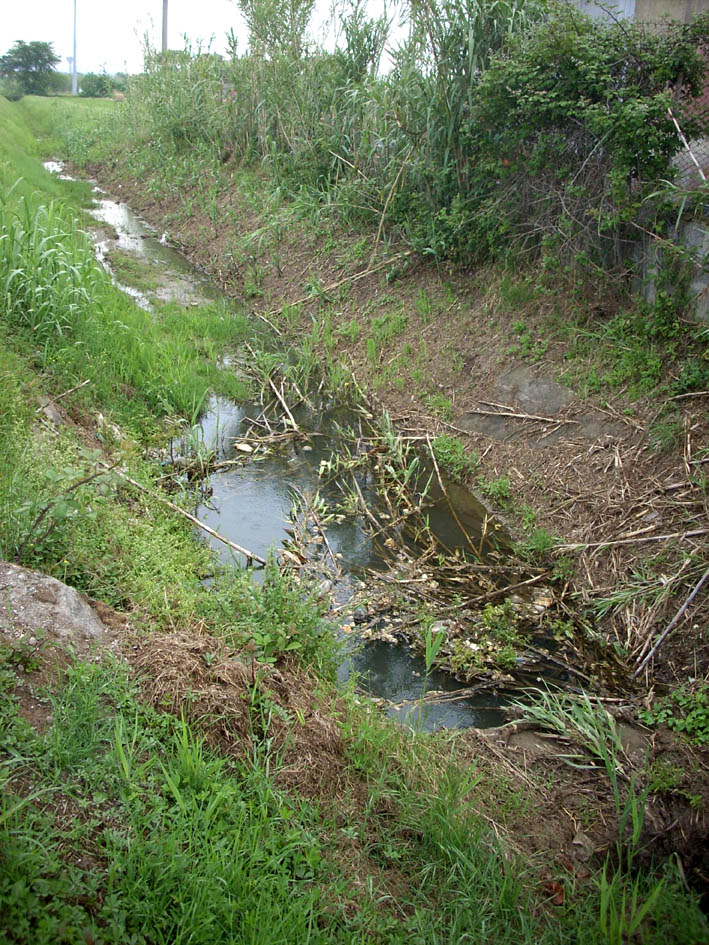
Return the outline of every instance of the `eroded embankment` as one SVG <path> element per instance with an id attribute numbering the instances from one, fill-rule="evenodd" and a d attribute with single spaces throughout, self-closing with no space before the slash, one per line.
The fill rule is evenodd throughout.
<path id="1" fill-rule="evenodd" d="M 422 400 L 411 399 L 413 421 L 409 426 L 405 417 L 399 417 L 400 428 L 414 435 L 446 436 L 448 431 L 462 434 L 463 426 L 475 427 L 475 437 L 487 437 L 486 452 L 506 450 L 524 470 L 524 457 L 544 455 L 551 464 L 560 462 L 560 457 L 566 455 L 565 467 L 551 466 L 545 471 L 548 478 L 566 476 L 567 485 L 573 476 L 591 478 L 588 468 L 596 457 L 602 464 L 602 475 L 597 481 L 597 489 L 602 491 L 601 482 L 610 483 L 611 490 L 617 488 L 620 479 L 621 497 L 625 497 L 624 515 L 626 520 L 639 501 L 630 488 L 622 457 L 634 444 L 640 456 L 650 450 L 642 447 L 643 431 L 639 423 L 606 407 L 591 408 L 575 401 L 573 392 L 547 377 L 539 376 L 539 371 L 527 364 L 507 365 L 495 383 L 501 385 L 495 396 L 501 399 L 478 400 L 477 412 L 468 411 L 468 419 L 455 417 L 456 423 L 416 413 L 422 406 Z M 698 812 L 703 792 L 703 762 L 700 754 L 689 753 L 671 738 L 666 742 L 661 738 L 653 744 L 652 752 L 643 760 L 648 746 L 642 735 L 634 741 L 630 727 L 626 732 L 631 768 L 639 766 L 646 773 L 651 772 L 651 779 L 659 777 L 655 799 L 660 808 L 649 811 L 654 841 L 668 850 L 675 845 L 685 850 L 690 860 L 697 863 L 694 852 L 702 846 L 705 829 L 703 816 Z M 558 762 L 548 758 L 548 743 L 531 734 L 515 731 L 504 736 L 504 744 L 528 760 L 533 759 L 540 771 L 550 764 L 560 782 L 559 790 L 535 799 L 535 809 L 551 810 L 561 802 L 566 810 L 577 810 L 578 805 L 570 799 L 581 790 L 582 806 L 600 804 L 604 789 L 595 781 L 596 801 L 587 794 L 591 782 L 583 779 L 580 784 L 573 784 L 568 771 L 559 768 Z M 551 836 L 565 837 L 566 855 L 577 854 L 584 858 L 584 831 L 567 832 L 580 822 L 575 813 L 566 825 L 559 824 L 552 829 L 539 831 L 530 823 L 528 829 L 543 849 Z M 641 537 L 640 548 L 646 535 L 652 540 L 666 541 L 654 528 L 644 525 L 637 529 L 627 527 L 618 533 L 620 545 L 611 545 L 610 556 L 617 570 L 623 565 L 617 556 L 619 550 L 633 548 L 633 536 Z M 609 550 L 593 544 L 576 565 L 585 569 L 587 576 L 586 593 L 597 587 L 603 568 L 598 552 Z M 664 466 L 651 456 L 657 476 L 659 467 L 676 486 L 677 471 L 670 457 L 664 457 Z M 373 397 L 378 406 L 401 404 L 400 393 L 394 390 L 393 400 L 388 400 L 391 390 Z M 685 768 L 683 780 L 670 789 L 663 782 L 666 773 Z M 578 613 L 578 597 L 562 596 L 562 601 L 571 617 Z M 640 506 L 653 522 L 652 496 L 646 492 Z M 567 500 L 559 504 L 572 516 L 578 512 L 577 503 Z M 503 486 L 499 486 L 495 499 L 504 506 Z M 632 719 L 626 708 L 620 708 L 620 719 Z M 322 354 L 325 360 L 334 353 L 325 344 Z M 422 275 L 415 273 L 412 277 L 420 289 Z M 628 706 L 632 700 L 625 698 L 618 701 L 618 706 Z M 570 590 L 572 573 L 569 569 L 565 590 Z M 683 640 L 685 653 L 695 641 Z M 269 309 L 269 320 L 277 321 L 277 314 Z M 295 329 L 292 336 L 302 341 L 304 336 Z M 536 466 L 532 469 L 532 488 L 540 483 L 534 481 Z M 691 491 L 694 484 L 686 478 L 685 488 Z M 519 501 L 521 490 L 509 488 Z M 363 296 L 359 303 L 366 309 L 368 300 Z M 649 485 L 633 482 L 634 490 Z M 571 729 L 560 732 L 563 738 L 571 735 Z M 528 506 L 524 513 L 530 516 L 534 509 Z M 571 530 L 563 537 L 572 537 L 576 534 Z M 284 333 L 289 327 L 279 322 Z M 602 842 L 598 839 L 596 846 L 602 850 Z M 572 448 L 580 451 L 569 457 Z M 513 440 L 505 442 L 504 438 L 511 435 Z M 694 533 L 689 539 L 702 538 Z M 372 289 L 375 296 L 381 287 Z M 616 709 L 612 699 L 609 708 Z M 510 504 L 505 509 L 510 517 Z"/>
<path id="2" fill-rule="evenodd" d="M 280 565 L 318 582 L 330 604 L 331 618 L 348 645 L 338 673 L 342 682 L 356 671 L 367 691 L 381 699 L 395 717 L 425 727 L 500 724 L 504 705 L 529 684 L 590 681 L 571 645 L 571 624 L 560 624 L 550 583 L 554 573 L 515 558 L 499 522 L 454 478 L 440 468 L 448 440 L 398 434 L 386 417 L 376 420 L 351 377 L 340 391 L 321 370 L 314 379 L 284 354 L 280 338 L 270 350 L 246 343 L 240 356 L 220 352 L 219 363 L 251 377 L 267 396 L 266 403 L 236 404 L 213 395 L 197 423 L 159 454 L 166 469 L 161 488 L 179 490 L 209 474 L 208 483 L 197 492 L 197 514 L 215 549 L 230 564 L 235 550 L 246 548 L 246 561 L 263 564 L 270 548 L 280 546 Z M 126 205 L 110 200 L 95 186 L 96 200 L 90 216 L 111 228 L 93 234 L 98 257 L 117 283 L 148 312 L 176 303 L 189 308 L 220 294 Z M 58 162 L 46 162 L 47 169 L 71 181 Z"/>
<path id="3" fill-rule="evenodd" d="M 240 193 L 241 172 L 225 169 L 218 221 L 208 220 L 191 194 L 161 198 L 161 177 L 138 182 L 119 158 L 112 166 L 94 169 L 100 178 L 168 234 L 192 260 L 211 271 L 227 291 L 240 296 L 288 341 L 327 368 L 343 360 L 377 410 L 387 410 L 402 435 L 429 436 L 439 442 L 441 462 L 472 485 L 506 522 L 530 563 L 550 566 L 559 578 L 563 606 L 586 633 L 606 647 L 602 663 L 616 663 L 621 677 L 635 676 L 641 686 L 652 681 L 681 683 L 702 675 L 708 645 L 695 618 L 708 592 L 704 585 L 652 659 L 646 661 L 654 642 L 700 581 L 706 567 L 707 517 L 704 469 L 707 449 L 706 394 L 675 396 L 664 386 L 640 386 L 626 361 L 643 361 L 630 336 L 608 348 L 597 327 L 614 322 L 622 300 L 616 293 L 528 272 L 517 277 L 497 272 L 435 271 L 396 249 L 371 257 L 371 235 L 354 236 L 309 224 L 262 198 Z M 628 383 L 610 381 L 627 375 Z"/>

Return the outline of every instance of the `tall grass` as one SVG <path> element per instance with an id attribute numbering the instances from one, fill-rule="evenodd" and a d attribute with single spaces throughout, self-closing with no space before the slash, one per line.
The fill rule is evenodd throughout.
<path id="1" fill-rule="evenodd" d="M 5 206 L 0 207 L 0 290 L 4 315 L 12 323 L 30 332 L 34 343 L 44 349 L 69 333 L 90 305 L 100 283 L 100 268 L 84 235 L 78 231 L 76 219 L 73 215 L 62 214 L 57 204 L 41 205 L 34 209 L 24 200 L 17 212 Z"/>
<path id="2" fill-rule="evenodd" d="M 117 138 L 131 143 L 131 161 L 137 173 L 150 167 L 176 197 L 188 186 L 214 195 L 230 185 L 222 166 L 232 161 L 266 170 L 280 194 L 334 214 L 352 225 L 375 226 L 407 240 L 422 254 L 482 259 L 506 251 L 515 241 L 537 254 L 551 243 L 571 258 L 587 251 L 598 260 L 605 250 L 604 233 L 612 240 L 641 214 L 648 218 L 647 198 L 656 210 L 662 203 L 649 183 L 672 177 L 671 158 L 682 144 L 667 114 L 668 94 L 686 130 L 698 127 L 684 107 L 701 88 L 703 21 L 657 33 L 634 26 L 602 26 L 569 9 L 539 0 L 411 0 L 409 37 L 392 54 L 392 69 L 384 76 L 377 70 L 388 35 L 387 21 L 367 19 L 358 3 L 343 13 L 338 47 L 332 53 L 310 45 L 297 57 L 289 46 L 263 55 L 254 41 L 250 51 L 223 61 L 208 51 L 146 52 L 145 72 L 133 81 Z M 623 66 L 628 58 L 637 65 L 630 72 Z"/>
<path id="3" fill-rule="evenodd" d="M 166 332 L 158 317 L 139 308 L 113 285 L 109 275 L 96 260 L 88 237 L 78 226 L 75 215 L 53 202 L 46 205 L 35 198 L 11 207 L 8 201 L 0 209 L 0 311 L 8 324 L 23 334 L 41 366 L 62 378 L 67 387 L 88 379 L 92 385 L 92 397 L 127 418 L 138 413 L 136 399 L 159 413 L 191 417 L 196 403 L 201 403 L 210 385 L 220 387 L 224 393 L 244 396 L 245 385 L 203 360 L 195 341 L 205 342 L 205 329 L 197 314 L 176 320 L 169 309 L 163 314 L 174 330 Z M 203 321 L 214 320 L 222 344 L 239 342 L 247 328 L 244 317 L 219 304 L 201 312 Z"/>

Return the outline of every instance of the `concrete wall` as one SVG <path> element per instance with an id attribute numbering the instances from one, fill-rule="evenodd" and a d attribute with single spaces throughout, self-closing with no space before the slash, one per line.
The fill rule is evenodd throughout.
<path id="1" fill-rule="evenodd" d="M 698 321 L 709 323 L 709 227 L 693 222 L 680 225 L 679 233 L 675 237 L 676 241 L 685 247 L 693 256 L 695 263 L 690 289 L 692 301 L 691 310 L 688 315 Z M 634 290 L 640 292 L 648 302 L 654 303 L 657 293 L 656 275 L 662 261 L 662 251 L 655 240 L 647 237 L 637 247 L 633 257 L 637 267 L 637 273 Z"/>
<path id="2" fill-rule="evenodd" d="M 635 7 L 635 21 L 643 23 L 658 23 L 667 17 L 677 21 L 685 23 L 690 21 L 692 17 L 699 13 L 709 10 L 709 0 L 636 0 Z"/>
<path id="3" fill-rule="evenodd" d="M 694 15 L 709 10 L 709 0 L 617 0 L 607 3 L 594 0 L 570 0 L 574 5 L 593 19 L 608 21 L 615 19 L 634 20 L 641 23 L 661 23 L 666 17 L 681 22 L 688 22 Z"/>
<path id="4" fill-rule="evenodd" d="M 570 0 L 576 7 L 592 19 L 608 22 L 618 19 L 634 20 L 635 12 L 637 0 L 615 0 L 615 2 L 606 3 L 604 2 L 598 3 L 593 0 Z"/>

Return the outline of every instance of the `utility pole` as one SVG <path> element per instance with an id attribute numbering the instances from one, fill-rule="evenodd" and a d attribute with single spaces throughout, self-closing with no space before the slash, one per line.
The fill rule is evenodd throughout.
<path id="1" fill-rule="evenodd" d="M 166 52 L 168 47 L 168 0 L 163 0 L 163 8 L 162 31 L 162 53 Z"/>
<path id="2" fill-rule="evenodd" d="M 77 55 L 77 21 L 76 0 L 74 0 L 73 7 L 74 16 L 73 23 L 73 48 L 72 71 L 72 95 L 77 95 L 78 93 Z"/>

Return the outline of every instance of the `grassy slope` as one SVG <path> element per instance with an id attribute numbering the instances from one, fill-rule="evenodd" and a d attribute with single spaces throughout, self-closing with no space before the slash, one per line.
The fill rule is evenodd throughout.
<path id="1" fill-rule="evenodd" d="M 228 740 L 204 745 L 197 726 L 147 704 L 126 664 L 74 662 L 58 676 L 47 669 L 46 650 L 26 642 L 0 649 L 0 777 L 4 790 L 0 824 L 0 932 L 10 942 L 309 942 L 598 942 L 607 940 L 602 924 L 624 937 L 622 923 L 613 924 L 593 879 L 582 885 L 560 874 L 563 905 L 548 904 L 560 891 L 544 886 L 538 866 L 496 835 L 489 822 L 515 820 L 500 775 L 492 786 L 480 781 L 476 765 L 458 766 L 440 739 L 408 736 L 353 706 L 340 705 L 338 726 L 343 740 L 338 793 L 313 797 L 279 785 L 283 760 L 268 734 L 277 717 L 297 741 L 302 720 L 267 701 L 257 683 L 246 689 L 251 730 L 234 761 Z M 214 633 L 238 649 L 257 627 L 264 636 L 307 631 L 313 658 L 328 656 L 316 642 L 323 628 L 314 606 L 273 572 L 264 592 L 253 590 L 237 573 L 219 573 L 208 592 L 198 579 L 215 565 L 184 524 L 152 500 L 130 494 L 109 476 L 73 491 L 71 504 L 57 501 L 103 457 L 129 464 L 132 475 L 151 483 L 151 465 L 140 459 L 141 447 L 160 430 L 165 414 L 190 413 L 201 386 L 221 382 L 201 358 L 247 331 L 237 316 L 200 311 L 177 339 L 175 322 L 154 320 L 128 302 L 85 262 L 92 321 L 80 307 L 62 335 L 49 330 L 43 347 L 19 317 L 0 322 L 0 453 L 3 554 L 54 573 L 128 614 L 152 634 L 164 628 Z M 37 102 L 12 110 L 0 99 L 5 184 L 20 170 L 36 205 L 60 194 L 60 184 L 40 170 L 23 114 L 42 113 Z M 654 896 L 641 932 L 645 942 L 707 941 L 706 925 L 669 866 L 661 896 Z M 71 423 L 56 433 L 37 426 L 37 397 L 62 393 L 88 376 L 91 383 L 61 402 Z M 657 886 L 657 877 L 618 870 L 604 900 L 622 911 L 621 899 L 636 894 L 642 903 Z M 31 690 L 48 705 L 40 732 L 25 722 L 21 699 Z M 140 354 L 115 342 L 118 321 L 141 340 Z M 81 238 L 59 240 L 64 261 L 82 253 Z M 175 384 L 171 366 L 179 349 L 185 372 Z M 89 353 L 77 361 L 72 351 L 79 337 Z M 32 525 L 43 507 L 51 508 L 41 530 Z M 78 188 L 65 188 L 64 199 L 77 200 Z M 88 107 L 83 103 L 61 103 L 61 109 Z"/>
<path id="2" fill-rule="evenodd" d="M 465 272 L 427 267 L 380 241 L 372 272 L 373 233 L 342 232 L 329 206 L 301 199 L 285 203 L 263 173 L 220 162 L 218 155 L 145 139 L 137 128 L 117 133 L 106 150 L 97 135 L 81 147 L 99 162 L 101 178 L 179 242 L 192 257 L 279 327 L 308 362 L 329 369 L 336 387 L 345 368 L 354 370 L 361 388 L 411 431 L 448 437 L 440 443 L 439 460 L 482 492 L 519 537 L 523 556 L 558 570 L 569 608 L 584 616 L 583 625 L 632 672 L 646 650 L 646 642 L 667 625 L 706 569 L 706 463 L 709 439 L 705 400 L 699 395 L 709 380 L 709 335 L 705 327 L 689 322 L 674 298 L 661 295 L 651 307 L 614 285 L 586 281 L 574 271 L 559 271 L 552 255 L 534 270 Z M 570 386 L 575 398 L 558 416 L 572 421 L 558 430 L 523 419 L 501 423 L 484 415 L 492 401 L 511 404 L 520 399 L 506 387 L 505 375 L 522 371 Z M 707 661 L 708 643 L 688 614 L 679 631 L 670 637 L 652 668 L 659 682 L 680 685 Z M 530 382 L 522 412 L 557 415 Z M 578 418 L 591 421 L 588 435 L 579 435 Z M 646 527 L 637 545 L 627 540 Z M 604 540 L 621 543 L 599 549 Z M 388 266 L 380 258 L 395 253 Z"/>

